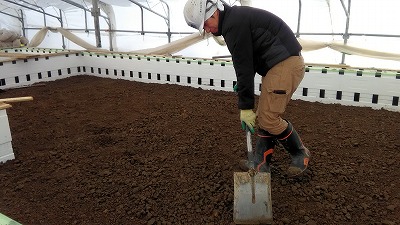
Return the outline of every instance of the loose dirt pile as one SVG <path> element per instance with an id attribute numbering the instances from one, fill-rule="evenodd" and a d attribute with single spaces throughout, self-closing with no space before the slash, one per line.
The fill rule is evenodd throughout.
<path id="1" fill-rule="evenodd" d="M 239 171 L 238 161 L 246 156 L 246 144 L 245 133 L 240 128 L 236 97 L 234 93 L 211 91 L 173 85 L 149 84 L 84 76 L 77 76 L 26 88 L 8 90 L 0 94 L 0 98 L 27 96 L 33 96 L 35 101 L 14 103 L 12 108 L 7 109 L 16 159 L 0 165 L 0 212 L 26 225 L 31 224 L 61 225 L 68 224 L 232 224 L 233 196 L 233 172 Z M 289 105 L 285 117 L 291 121 L 312 153 L 311 168 L 307 175 L 298 179 L 288 179 L 285 174 L 291 158 L 280 147 L 275 150 L 272 167 L 272 191 L 274 224 L 400 224 L 400 218 L 400 113 L 367 108 L 330 105 L 294 100 Z"/>

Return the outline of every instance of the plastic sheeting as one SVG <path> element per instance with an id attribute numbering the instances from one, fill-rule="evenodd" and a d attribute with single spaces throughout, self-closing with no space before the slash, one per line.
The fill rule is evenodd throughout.
<path id="1" fill-rule="evenodd" d="M 110 5 L 115 5 L 123 7 L 127 7 L 131 6 L 131 3 L 129 1 L 113 0 L 100 0 L 100 1 Z"/>
<path id="2" fill-rule="evenodd" d="M 75 7 L 71 5 L 60 0 L 54 0 L 50 1 L 46 0 L 24 0 L 29 2 L 31 2 L 30 3 L 38 6 L 44 8 L 51 7 L 55 7 L 59 9 L 66 10 L 73 8 L 75 8 Z M 79 1 L 81 4 L 82 2 L 83 1 Z M 77 2 L 77 1 L 73 1 L 76 2 Z"/>
<path id="3" fill-rule="evenodd" d="M 140 50 L 129 52 L 132 53 L 144 54 L 167 55 L 171 55 L 181 50 L 190 46 L 191 45 L 203 40 L 203 36 L 196 32 L 191 35 L 165 45 L 160 46 L 158 47 Z M 36 34 L 32 39 L 28 46 L 29 47 L 38 47 L 42 43 L 46 36 L 48 31 L 54 32 L 54 33 L 58 32 L 71 41 L 83 48 L 90 51 L 107 51 L 109 50 L 102 49 L 88 43 L 82 39 L 78 37 L 69 31 L 64 29 L 60 27 L 56 28 L 50 27 L 44 27 L 38 32 Z"/>
<path id="4" fill-rule="evenodd" d="M 203 40 L 203 36 L 197 32 L 183 38 L 164 45 L 158 47 L 140 50 L 136 51 L 132 51 L 131 53 L 144 54 L 165 55 L 171 55 L 194 44 Z"/>
<path id="5" fill-rule="evenodd" d="M 51 7 L 55 7 L 63 10 L 67 10 L 76 8 L 76 7 L 68 3 L 64 2 L 60 0 L 50 0 L 52 1 L 46 0 L 24 0 L 27 2 L 31 3 L 31 4 L 39 6 L 43 8 Z M 102 2 L 107 4 L 120 6 L 127 7 L 131 5 L 129 1 L 113 0 L 99 0 L 100 4 Z M 69 0 L 71 1 L 88 8 L 92 6 L 92 0 Z"/>
<path id="6" fill-rule="evenodd" d="M 191 36 L 183 35 L 183 32 L 195 32 L 184 23 L 181 3 L 186 0 L 165 0 L 170 7 L 171 32 L 175 32 L 171 38 L 174 42 L 166 45 L 167 37 L 158 33 L 153 34 L 146 32 L 144 36 L 138 33 L 143 27 L 144 31 L 167 32 L 167 28 L 163 19 L 155 16 L 148 12 L 144 12 L 145 19 L 141 25 L 141 9 L 127 0 L 99 0 L 99 6 L 111 21 L 100 20 L 103 47 L 122 52 L 146 52 L 146 54 L 176 54 L 191 57 L 199 57 L 208 58 L 220 55 L 224 56 L 229 54 L 226 48 L 219 46 L 223 45 L 223 40 L 214 37 L 215 42 L 210 38 L 205 45 L 199 40 L 194 41 Z M 365 66 L 399 68 L 399 51 L 398 38 L 377 38 L 366 36 L 350 36 L 348 44 L 343 44 L 343 38 L 337 35 L 323 36 L 312 35 L 308 36 L 302 35 L 301 41 L 305 54 L 306 60 L 310 62 L 332 64 L 342 62 L 342 53 L 349 54 L 342 63 L 360 64 L 356 66 Z M 24 9 L 25 27 L 36 28 L 25 30 L 25 35 L 31 40 L 31 46 L 40 46 L 46 48 L 54 48 L 81 49 L 108 51 L 94 47 L 94 35 L 92 31 L 83 31 L 84 28 L 93 29 L 93 19 L 89 13 L 59 0 L 25 0 L 25 1 L 45 8 L 47 13 L 59 16 L 58 8 L 62 9 L 63 25 L 64 29 L 60 30 L 70 37 L 64 36 L 71 41 L 61 42 L 61 32 L 56 27 L 60 26 L 60 22 L 55 18 L 46 16 L 46 23 L 43 22 L 44 17 L 36 12 Z M 376 33 L 398 35 L 400 26 L 390 26 L 391 22 L 396 21 L 396 10 L 400 4 L 399 2 L 390 0 L 352 0 L 352 6 L 349 32 L 371 34 Z M 303 1 L 302 7 L 300 33 L 342 33 L 345 29 L 345 15 L 340 1 L 314 0 L 312 1 Z M 246 5 L 250 4 L 255 7 L 266 9 L 281 17 L 295 30 L 298 20 L 298 0 L 225 0 L 226 2 Z M 17 19 L 0 14 L 0 28 L 21 32 L 21 24 Z M 157 0 L 134 0 L 139 3 L 149 7 L 158 12 L 165 12 L 166 8 Z M 17 16 L 20 12 L 17 6 L 3 1 L 0 5 L 0 10 Z M 58 34 L 45 35 L 36 31 L 44 26 L 51 27 L 51 31 Z M 93 0 L 70 0 L 90 9 Z M 120 31 L 134 31 L 137 33 L 129 33 Z M 67 30 L 73 31 L 73 34 L 67 34 Z M 390 59 L 398 62 L 384 61 Z M 84 24 L 84 16 L 88 17 Z M 14 0 L 21 4 L 21 0 Z M 11 28 L 11 24 L 18 25 Z M 188 46 L 192 41 L 194 45 Z M 106 8 L 101 6 L 108 4 Z M 288 8 L 288 4 L 294 6 Z M 48 33 L 48 30 L 40 32 Z M 116 32 L 112 32 L 115 28 Z"/>
<path id="7" fill-rule="evenodd" d="M 27 45 L 28 43 L 28 39 L 22 36 L 17 32 L 5 29 L 0 29 L 0 48 L 5 47 L 21 47 L 21 43 L 23 45 Z"/>
<path id="8" fill-rule="evenodd" d="M 0 29 L 5 29 L 14 31 L 20 33 L 22 28 L 21 23 L 18 19 L 14 18 L 15 17 L 20 17 L 20 12 L 18 8 L 14 7 L 12 7 L 16 5 L 8 4 L 6 3 L 8 2 L 1 2 L 0 5 L 0 11 L 4 13 L 6 13 L 12 16 L 5 16 L 2 14 L 0 14 Z M 15 16 L 14 17 L 10 17 L 13 16 Z"/>
<path id="9" fill-rule="evenodd" d="M 35 34 L 35 35 L 32 39 L 28 47 L 36 47 L 40 45 L 45 38 L 48 31 L 54 32 L 58 32 L 71 41 L 87 50 L 94 51 L 99 50 L 97 47 L 90 44 L 75 35 L 69 31 L 63 28 L 59 27 L 57 28 L 45 27 Z M 106 50 L 101 50 L 104 51 L 108 51 Z"/>
<path id="10" fill-rule="evenodd" d="M 326 42 L 322 42 L 303 39 L 299 38 L 299 41 L 303 47 L 303 51 L 313 51 L 325 48 L 330 48 L 336 51 L 347 54 L 376 58 L 380 59 L 400 61 L 400 54 L 396 53 L 385 52 L 361 48 L 337 42 L 338 41 Z M 131 53 L 161 55 L 171 55 L 184 49 L 198 42 L 202 41 L 204 37 L 197 32 L 170 43 L 153 48 L 138 50 L 130 52 Z M 38 32 L 32 39 L 28 47 L 37 47 L 44 39 L 48 31 L 58 32 L 76 44 L 90 51 L 107 51 L 109 50 L 100 49 L 90 44 L 68 31 L 60 27 L 57 28 L 45 27 Z M 224 46 L 223 40 L 214 38 L 217 43 Z M 7 33 L 3 38 L 16 38 Z M 2 36 L 0 34 L 0 42 Z M 210 37 L 208 34 L 206 38 Z"/>
<path id="11" fill-rule="evenodd" d="M 361 56 L 381 59 L 390 60 L 400 61 L 400 54 L 396 53 L 385 52 L 362 48 L 353 46 L 346 44 L 341 43 L 337 41 L 327 42 L 322 42 L 303 39 L 298 38 L 299 41 L 303 47 L 303 51 L 313 51 L 325 48 L 330 48 L 336 51 L 347 54 L 352 55 L 357 55 Z"/>

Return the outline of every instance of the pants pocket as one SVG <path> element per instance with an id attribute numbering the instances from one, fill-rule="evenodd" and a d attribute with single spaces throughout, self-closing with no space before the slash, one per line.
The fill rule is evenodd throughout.
<path id="1" fill-rule="evenodd" d="M 279 74 L 274 73 L 270 73 L 265 77 L 266 81 L 263 85 L 267 86 L 263 90 L 267 92 L 266 95 L 269 106 L 271 112 L 282 114 L 284 112 L 289 101 L 291 90 L 291 80 L 289 79 L 285 79 L 285 77 Z"/>

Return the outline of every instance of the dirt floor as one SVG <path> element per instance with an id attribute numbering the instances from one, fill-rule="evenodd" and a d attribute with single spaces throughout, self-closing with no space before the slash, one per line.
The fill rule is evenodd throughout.
<path id="1" fill-rule="evenodd" d="M 246 144 L 245 133 L 240 128 L 236 97 L 233 92 L 211 91 L 173 85 L 149 84 L 87 76 L 77 76 L 26 88 L 7 90 L 0 94 L 0 98 L 28 96 L 33 96 L 35 101 L 12 103 L 12 108 L 7 109 L 16 159 L 0 164 L 0 212 L 24 224 L 66 225 L 73 224 L 233 224 L 233 173 L 239 170 L 238 161 L 246 157 Z M 330 105 L 295 100 L 290 102 L 285 117 L 291 121 L 312 153 L 310 169 L 305 177 L 294 179 L 286 178 L 286 171 L 291 159 L 280 147 L 276 148 L 272 165 L 272 191 L 274 224 L 400 224 L 400 113 L 367 108 Z"/>

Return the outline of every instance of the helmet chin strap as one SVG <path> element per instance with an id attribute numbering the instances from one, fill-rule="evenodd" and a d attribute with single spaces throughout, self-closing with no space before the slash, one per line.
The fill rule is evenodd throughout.
<path id="1" fill-rule="evenodd" d="M 206 4 L 206 8 L 205 12 L 208 12 L 212 7 L 217 5 L 217 0 L 207 0 Z M 211 3 L 211 5 L 208 4 Z"/>
<path id="2" fill-rule="evenodd" d="M 206 7 L 204 15 L 204 22 L 208 19 L 207 16 L 207 14 L 212 8 L 213 7 L 217 5 L 217 1 L 216 3 L 217 0 L 215 0 L 215 2 L 212 0 L 207 0 L 206 3 Z"/>
<path id="3" fill-rule="evenodd" d="M 206 12 L 212 8 L 210 7 L 216 6 L 218 10 L 219 9 L 221 11 L 223 11 L 224 7 L 223 6 L 225 2 L 220 0 L 207 0 L 206 3 Z M 212 5 L 209 5 L 210 4 Z"/>
<path id="4" fill-rule="evenodd" d="M 224 10 L 224 6 L 222 2 L 219 0 L 206 0 L 206 7 L 204 17 L 204 21 L 206 21 L 206 19 L 210 18 L 215 11 L 218 10 L 222 11 Z M 209 15 L 209 13 L 212 9 L 213 11 L 211 15 Z M 208 14 L 208 18 L 207 17 Z"/>

